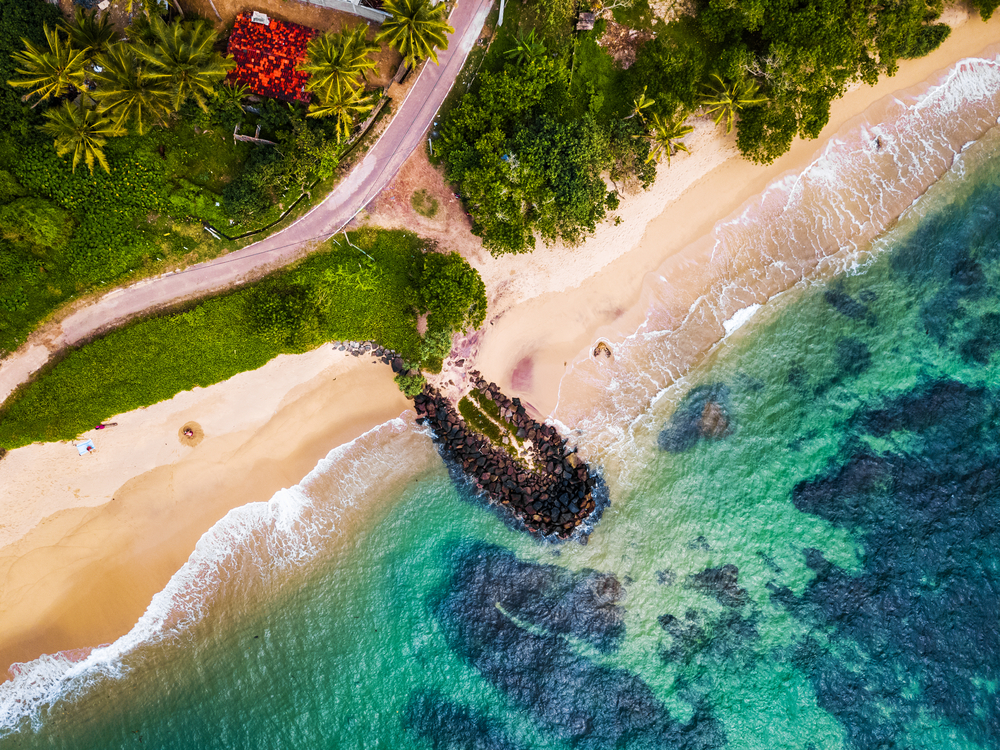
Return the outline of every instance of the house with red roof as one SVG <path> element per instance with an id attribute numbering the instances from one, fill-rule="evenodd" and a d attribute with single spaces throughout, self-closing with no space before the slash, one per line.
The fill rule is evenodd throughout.
<path id="1" fill-rule="evenodd" d="M 237 18 L 228 43 L 228 52 L 238 66 L 227 74 L 227 80 L 248 86 L 254 94 L 278 99 L 288 102 L 294 101 L 309 102 L 310 94 L 303 88 L 309 75 L 296 69 L 305 60 L 308 41 L 321 33 L 315 29 L 270 18 L 265 14 L 254 11 L 241 13 Z"/>

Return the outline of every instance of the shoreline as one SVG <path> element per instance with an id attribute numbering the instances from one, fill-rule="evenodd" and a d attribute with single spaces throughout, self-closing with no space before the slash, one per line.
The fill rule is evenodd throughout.
<path id="1" fill-rule="evenodd" d="M 113 641 L 128 632 L 160 591 L 188 559 L 202 535 L 231 510 L 256 501 L 267 502 L 277 491 L 299 483 L 331 450 L 412 409 L 395 384 L 389 368 L 336 351 L 328 345 L 301 356 L 282 355 L 261 368 L 208 388 L 190 390 L 146 409 L 117 416 L 118 427 L 84 434 L 98 445 L 95 453 L 81 457 L 69 442 L 36 444 L 11 451 L 0 464 L 1 500 L 7 510 L 0 535 L 0 660 L 4 667 L 49 653 L 86 648 Z M 194 446 L 184 444 L 180 429 L 194 421 L 206 436 Z"/>
<path id="2" fill-rule="evenodd" d="M 541 415 L 558 419 L 571 429 L 578 426 L 581 410 L 567 410 L 560 392 L 573 365 L 584 360 L 598 339 L 623 330 L 632 333 L 645 317 L 644 286 L 648 274 L 662 273 L 668 265 L 679 280 L 707 261 L 704 252 L 692 252 L 692 246 L 711 237 L 713 230 L 786 176 L 803 172 L 844 129 L 881 103 L 890 104 L 895 94 L 937 83 L 948 69 L 1000 42 L 1000 16 L 983 23 L 976 14 L 957 24 L 943 46 L 923 59 L 901 61 L 898 73 L 872 87 L 856 87 L 832 104 L 830 120 L 817 140 L 796 140 L 789 152 L 768 166 L 753 165 L 736 154 L 733 135 L 726 136 L 700 118 L 690 143 L 692 154 L 675 156 L 673 168 L 662 168 L 650 194 L 662 183 L 660 210 L 653 216 L 641 215 L 642 231 L 622 232 L 607 222 L 579 248 L 539 248 L 531 257 L 547 276 L 538 293 L 527 295 L 502 280 L 514 274 L 515 258 L 477 258 L 479 271 L 493 280 L 486 289 L 503 307 L 487 324 L 490 330 L 467 346 L 476 353 L 476 367 L 512 397 L 516 396 Z M 682 284 L 686 310 L 703 293 L 705 284 Z M 689 169 L 691 164 L 709 165 L 707 170 Z M 644 193 L 626 200 L 644 203 Z M 640 235 L 634 243 L 626 244 L 628 234 Z M 679 194 L 670 187 L 674 180 L 681 183 Z M 506 298 L 520 294 L 519 301 L 508 303 Z"/>
<path id="3" fill-rule="evenodd" d="M 99 445 L 95 455 L 80 457 L 69 443 L 34 445 L 12 451 L 0 464 L 0 499 L 8 510 L 0 535 L 0 659 L 4 666 L 37 658 L 40 654 L 94 647 L 127 633 L 170 579 L 188 559 L 202 535 L 231 509 L 271 498 L 279 489 L 299 483 L 330 450 L 413 408 L 396 388 L 389 370 L 324 347 L 303 355 L 283 355 L 260 369 L 123 416 L 113 430 L 86 433 Z M 743 161 L 735 152 L 734 139 L 702 120 L 690 142 L 694 154 L 674 159 L 649 192 L 628 196 L 618 213 L 626 220 L 618 228 L 609 220 L 580 248 L 540 247 L 533 256 L 492 258 L 480 250 L 469 258 L 482 274 L 495 310 L 483 331 L 458 344 L 450 362 L 471 358 L 482 375 L 544 416 L 556 412 L 561 385 L 570 365 L 589 349 L 598 332 L 635 316 L 646 276 L 671 260 L 684 272 L 684 250 L 786 173 L 803 170 L 844 126 L 885 97 L 935 78 L 940 71 L 1000 40 L 1000 15 L 987 24 L 974 17 L 957 26 L 943 46 L 924 59 L 903 61 L 897 74 L 873 87 L 856 88 L 834 103 L 829 124 L 816 141 L 796 141 L 788 154 L 766 168 Z M 198 423 L 207 437 L 193 448 L 180 443 L 179 429 L 190 420 Z M 441 381 L 464 372 L 446 365 Z"/>

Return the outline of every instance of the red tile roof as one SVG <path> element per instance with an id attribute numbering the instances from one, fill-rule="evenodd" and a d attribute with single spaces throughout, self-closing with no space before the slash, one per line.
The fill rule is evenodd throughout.
<path id="1" fill-rule="evenodd" d="M 253 93 L 286 101 L 309 101 L 310 95 L 302 89 L 309 75 L 295 69 L 305 58 L 308 41 L 321 32 L 314 29 L 273 19 L 266 25 L 251 22 L 251 12 L 245 12 L 237 17 L 228 45 L 228 51 L 238 66 L 227 74 L 227 80 L 247 85 Z"/>

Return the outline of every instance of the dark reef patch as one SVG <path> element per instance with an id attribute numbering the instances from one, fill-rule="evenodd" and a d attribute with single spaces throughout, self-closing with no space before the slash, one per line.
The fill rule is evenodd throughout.
<path id="1" fill-rule="evenodd" d="M 849 295 L 837 288 L 829 288 L 824 294 L 824 299 L 839 313 L 844 316 L 853 320 L 865 320 L 869 315 L 869 311 L 866 305 L 855 300 Z M 870 321 L 874 324 L 874 318 Z"/>
<path id="2" fill-rule="evenodd" d="M 852 337 L 839 339 L 835 356 L 840 374 L 856 377 L 868 369 L 871 364 L 871 355 L 868 347 L 864 342 Z"/>
<path id="3" fill-rule="evenodd" d="M 729 435 L 732 429 L 729 405 L 729 388 L 723 384 L 716 383 L 697 386 L 687 393 L 665 427 L 659 434 L 658 443 L 661 450 L 676 453 L 687 451 L 701 439 L 720 439 Z"/>
<path id="4" fill-rule="evenodd" d="M 642 679 L 627 670 L 603 666 L 578 653 L 563 636 L 569 635 L 607 650 L 617 644 L 622 634 L 621 612 L 615 603 L 618 590 L 607 575 L 591 571 L 575 574 L 520 560 L 504 549 L 478 543 L 459 546 L 450 557 L 450 578 L 435 611 L 450 647 L 554 738 L 585 750 L 597 750 L 626 747 L 647 748 L 671 747 L 695 750 L 720 747 L 726 741 L 721 725 L 701 706 L 686 723 L 676 722 Z M 545 614 L 545 606 L 563 614 Z"/>
<path id="5" fill-rule="evenodd" d="M 795 487 L 793 501 L 797 508 L 850 530 L 863 548 L 861 572 L 850 572 L 828 561 L 819 550 L 805 549 L 806 564 L 816 574 L 800 598 L 786 588 L 771 586 L 771 598 L 831 638 L 826 644 L 802 643 L 820 706 L 841 720 L 853 748 L 896 748 L 901 732 L 923 712 L 950 721 L 975 741 L 990 746 L 1000 734 L 1000 695 L 987 686 L 1000 682 L 1000 474 L 999 422 L 996 393 L 950 380 L 923 383 L 875 408 L 862 409 L 849 423 L 853 434 L 825 473 Z M 907 452 L 876 453 L 863 444 L 863 435 L 885 436 L 898 432 L 910 433 Z"/>
<path id="6" fill-rule="evenodd" d="M 748 602 L 748 591 L 738 585 L 738 567 L 729 563 L 718 568 L 710 568 L 688 577 L 688 583 L 692 588 L 711 595 L 721 604 L 728 607 L 740 607 Z"/>
<path id="7" fill-rule="evenodd" d="M 514 742 L 497 722 L 476 712 L 464 705 L 453 702 L 435 691 L 426 690 L 415 693 L 408 704 L 403 721 L 404 726 L 412 736 L 427 741 L 433 750 L 522 750 L 522 746 Z"/>

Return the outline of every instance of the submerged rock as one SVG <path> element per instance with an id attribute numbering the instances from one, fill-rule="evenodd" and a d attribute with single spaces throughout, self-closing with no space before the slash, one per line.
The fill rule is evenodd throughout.
<path id="1" fill-rule="evenodd" d="M 564 636 L 570 636 L 594 644 L 604 643 L 608 633 L 619 634 L 621 612 L 615 603 L 621 590 L 610 575 L 588 570 L 580 573 L 518 560 L 508 551 L 481 543 L 456 548 L 450 562 L 451 576 L 435 612 L 450 647 L 556 740 L 575 747 L 600 750 L 624 747 L 680 747 L 697 750 L 721 747 L 726 740 L 720 723 L 701 709 L 685 724 L 675 720 L 642 679 L 627 670 L 605 666 L 579 654 Z"/>
<path id="2" fill-rule="evenodd" d="M 677 453 L 691 449 L 701 439 L 721 439 L 731 433 L 731 423 L 728 404 L 729 390 L 724 384 L 709 384 L 696 387 L 686 395 L 658 437 L 658 444 L 661 450 Z"/>

